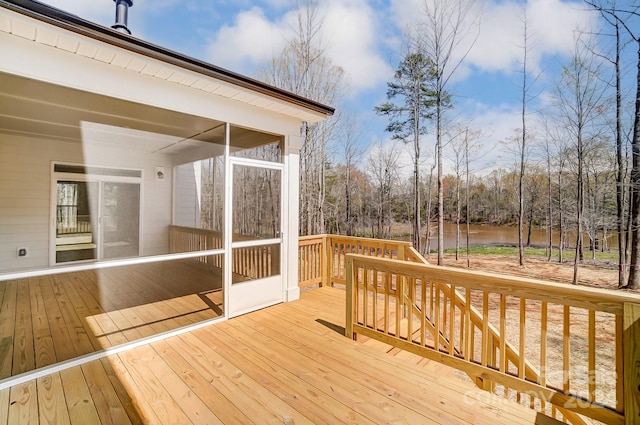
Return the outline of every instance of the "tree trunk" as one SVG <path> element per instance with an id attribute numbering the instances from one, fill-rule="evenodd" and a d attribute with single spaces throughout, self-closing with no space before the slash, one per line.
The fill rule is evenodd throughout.
<path id="1" fill-rule="evenodd" d="M 458 172 L 456 175 L 456 234 L 455 255 L 456 261 L 459 260 L 460 242 L 460 214 L 461 210 L 460 205 L 460 175 Z"/>
<path id="2" fill-rule="evenodd" d="M 548 254 L 547 261 L 550 262 L 552 257 L 552 251 L 553 233 L 552 235 L 553 227 L 553 222 L 552 195 L 552 180 L 550 158 L 550 152 L 547 152 L 547 158 L 548 174 L 547 178 L 548 188 L 548 195 L 547 200 L 548 204 L 548 208 L 547 212 L 548 216 L 547 224 L 548 234 Z"/>
<path id="3" fill-rule="evenodd" d="M 469 143 L 468 138 L 465 142 L 465 150 L 466 172 L 466 187 L 465 194 L 466 216 L 466 253 L 467 267 L 470 268 L 470 220 L 469 191 L 470 187 L 469 176 Z"/>
<path id="4" fill-rule="evenodd" d="M 625 197 L 624 181 L 625 177 L 624 168 L 625 167 L 622 149 L 622 111 L 621 88 L 620 53 L 621 48 L 620 39 L 620 30 L 618 20 L 615 21 L 616 39 L 616 52 L 615 67 L 616 89 L 616 159 L 617 163 L 616 184 L 616 201 L 617 223 L 619 264 L 618 271 L 618 287 L 624 287 L 626 275 L 627 246 L 626 242 Z"/>
<path id="5" fill-rule="evenodd" d="M 533 223 L 533 207 L 532 207 L 529 212 L 528 223 L 527 235 L 527 239 L 526 246 L 529 247 L 531 246 L 531 239 Z"/>
<path id="6" fill-rule="evenodd" d="M 431 238 L 431 221 L 432 199 L 432 186 L 433 172 L 435 167 L 435 163 L 431 168 L 429 178 L 427 192 L 427 197 L 426 220 L 426 231 L 425 246 L 423 254 L 429 255 L 431 250 L 430 240 Z"/>
<path id="7" fill-rule="evenodd" d="M 444 265 L 444 205 L 443 182 L 442 157 L 441 123 L 442 117 L 442 102 L 441 95 L 443 94 L 441 88 L 437 93 L 436 116 L 436 133 L 437 155 L 437 166 L 438 212 L 438 265 Z"/>
<path id="8" fill-rule="evenodd" d="M 559 218 L 559 242 L 558 249 L 559 247 L 558 258 L 558 262 L 561 263 L 563 262 L 564 235 L 563 209 L 562 200 L 562 170 L 560 170 L 558 174 L 558 194 L 559 206 L 558 210 Z"/>
<path id="9" fill-rule="evenodd" d="M 584 153 L 583 151 L 582 132 L 580 127 L 578 130 L 578 166 L 577 164 L 578 171 L 577 182 L 578 186 L 577 191 L 577 233 L 574 264 L 574 270 L 572 284 L 578 284 L 578 270 L 580 261 L 583 260 L 583 246 L 582 223 L 584 197 L 583 178 L 583 163 Z"/>
<path id="10" fill-rule="evenodd" d="M 637 40 L 638 47 L 636 92 L 635 113 L 632 146 L 632 169 L 631 173 L 632 213 L 632 236 L 630 266 L 628 285 L 629 289 L 640 289 L 640 37 Z"/>

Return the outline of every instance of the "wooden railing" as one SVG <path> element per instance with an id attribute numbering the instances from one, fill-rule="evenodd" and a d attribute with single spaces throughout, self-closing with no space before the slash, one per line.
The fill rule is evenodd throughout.
<path id="1" fill-rule="evenodd" d="M 549 283 L 542 281 L 475 272 L 391 259 L 349 254 L 346 258 L 347 306 L 346 336 L 353 337 L 358 334 L 374 338 L 466 372 L 478 386 L 502 397 L 509 398 L 568 423 L 577 424 L 587 423 L 582 415 L 609 424 L 640 424 L 640 296 L 628 293 Z"/>
<path id="2" fill-rule="evenodd" d="M 313 285 L 321 285 L 323 282 L 323 276 L 326 269 L 326 236 L 304 236 L 299 238 L 299 253 L 298 261 L 299 265 L 298 272 L 298 283 L 301 288 Z"/>
<path id="3" fill-rule="evenodd" d="M 347 254 L 358 254 L 383 258 L 399 258 L 413 262 L 426 263 L 423 257 L 407 242 L 343 236 L 325 235 L 299 237 L 299 284 L 301 288 L 317 284 L 321 286 L 346 285 L 345 267 Z"/>
<path id="4" fill-rule="evenodd" d="M 233 248 L 232 264 L 233 282 L 256 279 L 275 275 L 280 273 L 279 267 L 280 263 L 280 244 Z M 169 228 L 169 244 L 171 253 L 180 253 L 219 249 L 223 248 L 222 232 L 172 225 Z M 223 256 L 199 256 L 196 260 L 213 268 L 222 269 Z M 235 240 L 251 240 L 251 238 L 236 235 Z"/>

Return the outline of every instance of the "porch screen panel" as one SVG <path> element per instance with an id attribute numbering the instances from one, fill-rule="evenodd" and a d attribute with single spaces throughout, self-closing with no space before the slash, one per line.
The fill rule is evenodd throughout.
<path id="1" fill-rule="evenodd" d="M 233 172 L 233 241 L 241 241 L 279 238 L 281 234 L 281 210 L 282 206 L 281 191 L 282 171 L 277 169 L 262 168 L 250 166 L 236 165 Z"/>
<path id="2" fill-rule="evenodd" d="M 215 249 L 223 249 L 224 221 L 224 187 L 225 165 L 223 156 L 217 156 L 177 165 L 174 169 L 175 177 L 174 204 L 174 215 L 173 224 L 170 229 L 170 249 L 172 253 L 190 252 Z"/>

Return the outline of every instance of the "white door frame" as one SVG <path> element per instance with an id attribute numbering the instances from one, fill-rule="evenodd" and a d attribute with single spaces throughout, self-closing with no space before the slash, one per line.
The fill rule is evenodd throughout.
<path id="1" fill-rule="evenodd" d="M 226 316 L 230 318 L 272 305 L 283 302 L 285 298 L 285 272 L 284 253 L 286 253 L 286 239 L 284 231 L 284 209 L 286 204 L 285 195 L 285 164 L 251 159 L 227 156 L 225 195 L 226 202 L 225 209 L 225 280 Z M 238 165 L 280 171 L 281 182 L 280 187 L 280 233 L 279 237 L 267 239 L 259 239 L 252 241 L 233 241 L 233 168 Z M 274 276 L 232 284 L 232 260 L 234 248 L 269 245 L 278 243 L 280 247 L 280 273 Z"/>
<path id="2" fill-rule="evenodd" d="M 85 164 L 72 164 L 54 161 L 51 165 L 51 174 L 50 217 L 51 223 L 50 227 L 49 250 L 49 267 L 84 263 L 91 262 L 102 261 L 103 251 L 102 217 L 103 213 L 103 197 L 102 195 L 104 183 L 123 183 L 138 184 L 140 188 L 139 224 L 138 235 L 138 256 L 142 254 L 143 238 L 143 228 L 144 186 L 142 177 L 130 177 L 103 175 L 87 173 L 88 174 L 79 173 L 59 172 L 54 170 L 55 165 L 75 165 L 92 167 Z M 61 180 L 65 181 L 86 182 L 93 182 L 98 184 L 98 193 L 96 217 L 97 229 L 94 230 L 96 239 L 96 258 L 89 260 L 82 260 L 58 263 L 56 260 L 56 231 L 57 209 L 57 183 Z M 116 170 L 121 168 L 115 167 L 101 166 L 96 168 L 112 169 Z M 136 169 L 134 171 L 140 171 L 142 176 L 142 170 Z"/>

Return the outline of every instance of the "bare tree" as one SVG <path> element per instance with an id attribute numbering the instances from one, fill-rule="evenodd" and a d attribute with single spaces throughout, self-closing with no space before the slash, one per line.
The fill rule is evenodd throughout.
<path id="1" fill-rule="evenodd" d="M 444 119 L 445 110 L 451 106 L 451 97 L 449 86 L 453 77 L 477 39 L 479 18 L 474 0 L 424 0 L 422 9 L 423 19 L 422 23 L 416 30 L 415 42 L 417 46 L 417 50 L 422 52 L 431 61 L 434 74 L 436 139 L 436 157 L 438 180 L 438 264 L 442 266 L 444 259 L 444 212 L 442 135 L 445 124 Z"/>
<path id="2" fill-rule="evenodd" d="M 392 196 L 396 185 L 399 179 L 398 173 L 400 169 L 399 158 L 393 146 L 378 142 L 372 147 L 367 166 L 368 173 L 373 181 L 374 192 L 375 230 L 373 233 L 376 238 L 388 238 L 390 235 L 391 213 Z"/>
<path id="3" fill-rule="evenodd" d="M 460 241 L 461 195 L 461 178 L 466 158 L 467 148 L 466 144 L 467 140 L 465 136 L 468 131 L 466 128 L 459 132 L 459 128 L 455 127 L 444 133 L 449 137 L 449 145 L 451 146 L 452 156 L 451 160 L 453 165 L 453 169 L 455 174 L 455 223 L 456 227 L 455 250 L 455 259 L 459 261 Z"/>
<path id="4" fill-rule="evenodd" d="M 356 222 L 353 212 L 352 198 L 354 195 L 354 187 L 352 177 L 355 171 L 357 162 L 363 154 L 363 149 L 359 146 L 360 124 L 353 116 L 344 116 L 341 128 L 339 146 L 344 162 L 345 171 L 343 184 L 345 205 L 344 204 L 345 214 L 344 220 L 346 227 L 346 234 L 351 237 L 354 233 Z"/>
<path id="5" fill-rule="evenodd" d="M 576 34 L 573 52 L 569 64 L 564 67 L 556 88 L 557 102 L 560 117 L 573 140 L 575 148 L 577 189 L 576 196 L 577 211 L 576 216 L 576 230 L 577 234 L 573 281 L 574 285 L 578 283 L 578 266 L 582 259 L 583 251 L 584 178 L 584 163 L 586 155 L 587 143 L 595 137 L 598 131 L 597 122 L 602 112 L 602 104 L 605 92 L 602 87 L 601 72 L 601 64 L 593 53 L 593 40 L 587 38 L 586 34 Z"/>
<path id="6" fill-rule="evenodd" d="M 549 123 L 545 121 L 545 133 L 542 144 L 542 151 L 544 155 L 544 159 L 546 168 L 547 185 L 546 223 L 548 240 L 547 249 L 547 261 L 550 262 L 553 255 L 553 215 L 554 211 L 553 206 L 553 158 L 557 155 L 557 151 L 554 148 L 552 137 L 550 132 Z"/>
<path id="7" fill-rule="evenodd" d="M 587 3 L 606 17 L 608 22 L 613 25 L 616 30 L 617 41 L 616 66 L 616 107 L 621 106 L 620 79 L 619 32 L 621 26 L 627 32 L 630 37 L 638 46 L 636 70 L 636 85 L 635 108 L 632 143 L 632 164 L 630 190 L 631 226 L 629 232 L 631 236 L 631 253 L 628 286 L 633 289 L 640 289 L 640 32 L 638 28 L 638 21 L 640 17 L 640 5 L 630 4 L 625 8 L 617 8 L 615 1 L 611 2 L 593 1 L 586 0 Z M 618 162 L 618 184 L 622 181 L 621 175 L 622 139 L 617 136 L 621 134 L 621 119 L 617 124 L 616 146 Z M 620 199 L 618 200 L 618 216 L 622 215 Z M 619 287 L 625 276 L 620 277 L 623 270 L 619 273 Z M 619 245 L 621 253 L 625 250 L 623 245 Z M 620 117 L 621 107 L 617 111 L 617 117 Z M 622 262 L 622 255 L 619 260 Z"/>
<path id="8" fill-rule="evenodd" d="M 530 36 L 528 30 L 528 22 L 525 8 L 522 21 L 523 23 L 523 43 L 522 48 L 523 52 L 522 67 L 521 71 L 522 75 L 521 92 L 521 121 L 522 123 L 519 152 L 519 169 L 518 192 L 519 205 L 518 218 L 518 237 L 519 265 L 524 267 L 524 243 L 523 239 L 525 199 L 524 198 L 524 188 L 526 165 L 526 153 L 528 148 L 527 143 L 528 136 L 527 129 L 527 106 L 532 97 L 530 92 L 532 87 L 533 81 L 529 80 L 528 58 L 530 46 Z M 531 226 L 529 226 L 529 231 L 531 230 Z"/>
<path id="9" fill-rule="evenodd" d="M 305 4 L 298 4 L 295 27 L 293 29 L 294 35 L 281 53 L 273 58 L 271 62 L 264 67 L 258 78 L 270 84 L 325 104 L 335 104 L 345 85 L 344 71 L 333 63 L 325 54 L 326 46 L 322 43 L 321 34 L 323 23 L 314 0 L 306 0 Z M 328 142 L 334 137 L 336 123 L 339 119 L 339 114 L 333 118 L 318 124 L 303 122 L 301 127 L 302 145 L 300 153 L 300 233 L 305 234 L 324 233 L 325 174 Z"/>

